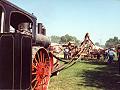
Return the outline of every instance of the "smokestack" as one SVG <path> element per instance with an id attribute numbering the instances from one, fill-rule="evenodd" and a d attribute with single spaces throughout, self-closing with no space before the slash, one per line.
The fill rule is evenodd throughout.
<path id="1" fill-rule="evenodd" d="M 38 34 L 46 35 L 46 30 L 44 26 L 43 27 L 42 23 L 38 23 Z"/>
<path id="2" fill-rule="evenodd" d="M 42 28 L 42 23 L 38 23 L 38 34 L 41 34 Z"/>

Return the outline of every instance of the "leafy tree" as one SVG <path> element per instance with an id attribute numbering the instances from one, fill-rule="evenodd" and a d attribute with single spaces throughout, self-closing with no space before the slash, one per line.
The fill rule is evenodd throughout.
<path id="1" fill-rule="evenodd" d="M 72 37 L 73 41 L 77 44 L 75 45 L 80 45 L 80 40 L 79 40 L 74 36 Z"/>
<path id="2" fill-rule="evenodd" d="M 65 36 L 65 37 L 67 40 L 67 42 L 72 41 L 73 41 L 73 37 L 68 35 L 67 33 Z"/>
<path id="3" fill-rule="evenodd" d="M 106 41 L 105 46 L 108 47 L 114 46 L 118 44 L 120 44 L 120 39 L 119 41 L 118 37 L 115 36 L 114 38 L 108 38 L 110 39 Z"/>
<path id="4" fill-rule="evenodd" d="M 60 41 L 60 37 L 58 36 L 52 35 L 54 36 L 49 37 L 51 38 L 51 42 L 54 43 L 59 43 Z"/>
<path id="5" fill-rule="evenodd" d="M 102 45 L 98 42 L 96 42 L 95 45 L 103 48 L 106 46 L 104 45 Z"/>
<path id="6" fill-rule="evenodd" d="M 74 41 L 78 46 L 80 42 L 75 36 L 71 36 L 67 34 L 63 36 L 61 36 L 60 43 L 66 43 L 70 41 Z"/>
<path id="7" fill-rule="evenodd" d="M 53 35 L 49 38 L 51 38 L 51 42 L 54 43 L 62 43 L 60 44 L 65 43 L 66 43 L 70 41 L 74 41 L 76 44 L 77 45 L 81 44 L 80 43 L 80 42 L 75 36 L 71 36 L 67 34 L 66 35 L 59 37 L 61 36 L 57 36 Z"/>
<path id="8" fill-rule="evenodd" d="M 66 37 L 65 36 L 61 36 L 59 44 L 60 43 L 66 43 L 67 41 Z"/>
<path id="9" fill-rule="evenodd" d="M 96 46 L 100 46 L 100 43 L 98 42 L 95 43 Z"/>

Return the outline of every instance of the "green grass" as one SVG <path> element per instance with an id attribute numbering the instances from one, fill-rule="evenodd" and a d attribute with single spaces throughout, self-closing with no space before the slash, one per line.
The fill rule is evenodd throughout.
<path id="1" fill-rule="evenodd" d="M 65 70 L 61 71 L 59 75 L 51 78 L 49 85 L 49 90 L 120 90 L 120 75 L 118 75 L 118 65 L 116 63 L 109 65 L 108 66 L 106 62 L 90 61 L 79 61 L 71 67 Z"/>

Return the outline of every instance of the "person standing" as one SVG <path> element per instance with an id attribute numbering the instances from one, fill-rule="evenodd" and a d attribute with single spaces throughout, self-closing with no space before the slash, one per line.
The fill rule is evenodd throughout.
<path id="1" fill-rule="evenodd" d="M 100 51 L 97 51 L 97 60 L 100 60 L 101 54 L 100 56 Z"/>
<path id="2" fill-rule="evenodd" d="M 64 50 L 64 59 L 69 59 L 69 50 L 67 46 Z"/>
<path id="3" fill-rule="evenodd" d="M 108 54 L 109 50 L 107 48 L 105 51 L 105 58 L 103 59 L 108 59 Z"/>
<path id="4" fill-rule="evenodd" d="M 108 53 L 108 58 L 109 56 L 108 60 L 108 64 L 109 62 L 111 64 L 113 61 L 115 54 L 115 53 L 111 47 Z"/>

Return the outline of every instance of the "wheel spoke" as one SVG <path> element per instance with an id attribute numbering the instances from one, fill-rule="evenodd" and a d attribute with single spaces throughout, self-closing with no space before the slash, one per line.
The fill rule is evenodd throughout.
<path id="1" fill-rule="evenodd" d="M 32 83 L 36 81 L 36 76 L 32 81 Z"/>
<path id="2" fill-rule="evenodd" d="M 38 62 L 36 58 L 34 60 L 38 65 Z"/>
<path id="3" fill-rule="evenodd" d="M 36 81 L 34 86 L 33 89 L 34 90 L 38 83 L 38 81 Z"/>
<path id="4" fill-rule="evenodd" d="M 33 73 L 32 74 L 32 75 L 36 75 L 38 73 L 35 72 Z"/>
<path id="5" fill-rule="evenodd" d="M 42 52 L 40 52 L 40 57 L 42 63 L 42 59 L 43 57 Z"/>
<path id="6" fill-rule="evenodd" d="M 46 78 L 43 79 L 43 84 L 46 84 Z"/>
<path id="7" fill-rule="evenodd" d="M 43 59 L 42 57 L 43 63 L 45 63 L 45 59 L 44 56 L 45 54 L 43 52 Z"/>
<path id="8" fill-rule="evenodd" d="M 38 61 L 41 62 L 39 53 L 37 51 Z"/>
<path id="9" fill-rule="evenodd" d="M 44 61 L 45 64 L 47 59 L 47 58 L 45 58 Z"/>
<path id="10" fill-rule="evenodd" d="M 36 70 L 37 68 L 33 63 L 32 65 Z"/>

